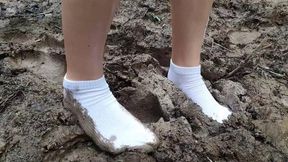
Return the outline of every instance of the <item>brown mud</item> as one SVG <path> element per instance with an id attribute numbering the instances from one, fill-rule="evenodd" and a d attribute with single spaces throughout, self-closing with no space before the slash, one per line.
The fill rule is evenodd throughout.
<path id="1" fill-rule="evenodd" d="M 38 0 L 26 1 L 0 0 L 0 162 L 61 161 L 134 162 L 188 162 L 197 161 L 214 162 L 234 161 L 247 162 L 288 162 L 288 14 L 288 0 L 259 0 L 255 1 L 241 0 L 219 0 L 215 2 L 213 11 L 208 27 L 202 55 L 203 75 L 209 88 L 218 101 L 228 106 L 234 113 L 224 124 L 220 125 L 206 116 L 165 78 L 171 50 L 171 34 L 169 6 L 168 2 L 163 0 L 122 0 L 118 13 L 113 22 L 108 38 L 106 54 L 105 72 L 112 90 L 119 100 L 124 105 L 155 132 L 161 140 L 160 146 L 154 153 L 146 154 L 134 152 L 126 152 L 119 155 L 112 155 L 102 151 L 86 136 L 71 113 L 63 108 L 61 83 L 65 70 L 65 61 L 61 28 L 60 4 L 59 0 Z"/>

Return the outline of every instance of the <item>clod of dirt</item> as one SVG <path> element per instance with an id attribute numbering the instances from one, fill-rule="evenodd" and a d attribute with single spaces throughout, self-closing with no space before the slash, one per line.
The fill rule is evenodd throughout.
<path id="1" fill-rule="evenodd" d="M 212 137 L 205 140 L 205 146 L 204 150 L 213 161 L 222 161 L 216 157 L 223 156 L 223 155 L 230 158 L 223 161 L 230 161 L 251 162 L 249 161 L 265 162 L 270 161 L 271 158 L 273 161 L 282 162 L 288 160 L 283 156 L 276 150 L 272 147 L 268 145 L 264 146 L 259 144 L 261 137 L 256 137 L 250 132 L 245 129 L 241 129 L 234 130 L 228 133 L 224 133 L 218 136 Z"/>
<path id="2" fill-rule="evenodd" d="M 222 96 L 217 96 L 217 100 L 218 98 L 222 103 L 226 103 L 232 110 L 233 112 L 244 111 L 245 109 L 245 103 L 243 103 L 250 99 L 247 97 L 245 97 L 247 93 L 247 91 L 239 82 L 235 82 L 230 80 L 221 79 L 223 80 L 219 80 L 215 85 L 215 88 L 220 91 Z"/>
<path id="3" fill-rule="evenodd" d="M 255 125 L 266 137 L 267 142 L 270 142 L 280 150 L 283 152 L 288 152 L 288 117 L 285 117 L 283 120 L 269 121 L 258 120 L 253 122 Z"/>
<path id="4" fill-rule="evenodd" d="M 60 126 L 52 130 L 48 133 L 43 136 L 42 142 L 42 147 L 46 150 L 44 151 L 55 150 L 59 148 L 64 148 L 64 147 L 68 148 L 73 145 L 73 143 L 77 142 L 77 138 L 84 136 L 84 133 L 82 129 L 81 129 L 77 126 Z M 69 144 L 69 142 L 72 142 L 72 144 Z"/>
<path id="5" fill-rule="evenodd" d="M 146 89 L 156 96 L 157 96 L 159 104 L 163 113 L 162 113 L 165 120 L 168 120 L 172 115 L 175 110 L 175 107 L 171 99 L 171 94 L 173 91 L 171 90 L 175 89 L 175 87 L 173 88 L 172 84 L 166 80 L 166 78 L 159 74 L 156 74 L 151 71 L 150 73 L 139 73 L 139 78 L 142 78 L 140 79 L 134 79 L 132 82 L 134 86 L 144 89 Z"/>
<path id="6" fill-rule="evenodd" d="M 137 153 L 133 152 L 128 152 L 130 153 L 123 153 L 122 155 L 118 156 L 115 158 L 115 162 L 156 162 L 156 160 L 152 157 L 146 154 Z"/>
<path id="7" fill-rule="evenodd" d="M 194 143 L 198 141 L 192 139 L 192 131 L 191 127 L 188 122 L 184 117 L 180 117 L 180 118 L 175 119 L 168 121 L 170 122 L 165 122 L 161 120 L 153 125 L 156 133 L 160 139 L 161 143 L 159 147 L 155 153 L 155 157 L 156 157 L 158 161 L 172 162 L 179 161 L 188 162 L 195 161 L 195 159 L 199 160 L 193 152 L 195 146 Z"/>
<path id="8" fill-rule="evenodd" d="M 107 61 L 107 69 L 109 69 L 107 77 L 111 81 L 111 85 L 118 85 L 122 83 L 125 85 L 125 81 L 120 81 L 124 79 L 126 80 L 131 79 L 130 83 L 132 87 L 143 90 L 150 93 L 154 96 L 153 102 L 157 99 L 159 103 L 159 107 L 161 107 L 162 115 L 167 121 L 170 118 L 174 111 L 175 107 L 172 102 L 171 97 L 171 93 L 174 92 L 176 88 L 172 85 L 162 73 L 163 71 L 160 66 L 158 61 L 150 55 L 146 54 L 142 54 L 134 57 L 120 56 Z M 117 69 L 125 69 L 130 72 L 128 75 L 129 79 L 126 74 L 121 71 L 113 72 L 115 74 L 113 75 L 108 74 Z M 121 80 L 114 77 L 119 76 Z M 119 87 L 118 90 L 122 88 L 123 87 Z"/>
<path id="9" fill-rule="evenodd" d="M 282 3 L 285 3 L 286 2 L 287 4 L 288 0 L 267 0 L 265 1 L 271 2 L 274 6 L 278 5 Z"/>
<path id="10" fill-rule="evenodd" d="M 45 156 L 43 161 L 48 162 L 62 161 L 62 162 L 81 161 L 86 162 L 90 161 L 100 162 L 111 162 L 113 161 L 111 157 L 110 159 L 107 155 L 99 153 L 99 152 L 94 150 L 96 149 L 90 145 L 92 145 L 92 143 L 85 143 L 85 145 L 80 143 L 75 145 L 75 148 L 67 149 L 62 149 L 53 151 L 55 152 L 50 152 L 47 154 Z"/>
<path id="11" fill-rule="evenodd" d="M 218 80 L 219 79 L 225 75 L 227 69 L 223 67 L 217 67 L 215 63 L 212 61 L 205 61 L 201 64 L 202 70 L 202 72 L 201 72 L 204 78 L 210 81 Z"/>
<path id="12" fill-rule="evenodd" d="M 248 44 L 252 42 L 257 39 L 257 38 L 261 36 L 261 33 L 257 32 L 250 32 L 236 31 L 238 32 L 233 32 L 228 35 L 231 43 L 236 44 L 241 44 L 243 45 Z"/>
<path id="13" fill-rule="evenodd" d="M 6 145 L 6 144 L 2 138 L 0 138 L 0 156 L 5 149 Z"/>
<path id="14" fill-rule="evenodd" d="M 8 24 L 9 26 L 9 22 L 11 21 L 7 20 L 0 20 L 0 29 L 3 28 L 5 28 Z"/>
<path id="15" fill-rule="evenodd" d="M 283 106 L 288 108 L 288 96 L 285 96 L 281 99 Z"/>

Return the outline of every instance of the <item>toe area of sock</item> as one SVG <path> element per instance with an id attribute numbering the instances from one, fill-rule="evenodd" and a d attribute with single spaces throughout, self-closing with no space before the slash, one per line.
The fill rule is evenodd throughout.
<path id="1" fill-rule="evenodd" d="M 233 113 L 226 107 L 222 106 L 220 107 L 220 111 L 216 119 L 215 120 L 220 123 L 223 123 L 224 120 L 228 120 L 229 116 Z"/>
<path id="2" fill-rule="evenodd" d="M 217 121 L 219 123 L 223 123 L 224 120 L 228 120 L 229 117 L 232 113 L 228 108 L 221 105 L 218 105 L 218 107 L 214 107 L 214 109 L 211 109 L 214 111 L 208 110 L 204 111 L 203 109 L 203 113 L 207 115 L 207 116 L 212 118 L 212 119 Z"/>
<path id="3" fill-rule="evenodd" d="M 143 141 L 140 139 L 139 138 L 137 142 L 134 142 L 139 144 L 131 145 L 122 145 L 118 146 L 114 145 L 106 149 L 107 151 L 113 154 L 117 154 L 121 153 L 125 151 L 132 151 L 144 153 L 148 153 L 152 152 L 158 147 L 159 143 L 159 139 L 154 135 L 154 139 L 151 141 Z"/>

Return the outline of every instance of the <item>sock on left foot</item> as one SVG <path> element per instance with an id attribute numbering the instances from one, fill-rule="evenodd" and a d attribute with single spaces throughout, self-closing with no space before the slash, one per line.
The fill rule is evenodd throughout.
<path id="1" fill-rule="evenodd" d="M 180 89 L 194 102 L 199 105 L 202 109 L 203 113 L 220 123 L 222 123 L 231 113 L 228 108 L 225 107 L 221 105 L 217 102 L 209 91 L 204 82 L 201 75 L 201 67 L 200 65 L 195 67 L 181 67 L 174 64 L 171 59 L 168 75 L 168 79 L 171 81 Z"/>
<path id="2" fill-rule="evenodd" d="M 131 114 L 119 103 L 110 90 L 109 86 L 106 81 L 104 76 L 96 80 L 91 80 L 75 81 L 67 79 L 65 75 L 63 83 L 64 89 L 64 106 L 70 110 L 76 116 L 79 121 L 79 123 L 89 137 L 90 136 L 97 145 L 102 149 L 115 154 L 125 151 L 126 149 L 131 150 L 135 149 L 144 152 L 151 152 L 158 144 L 158 139 L 154 133 L 145 126 Z"/>

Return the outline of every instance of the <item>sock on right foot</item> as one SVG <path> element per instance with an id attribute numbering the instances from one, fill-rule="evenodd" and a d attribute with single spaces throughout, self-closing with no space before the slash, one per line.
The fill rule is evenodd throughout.
<path id="1" fill-rule="evenodd" d="M 217 102 L 209 91 L 204 82 L 201 75 L 201 69 L 200 65 L 195 67 L 182 67 L 174 64 L 171 59 L 168 75 L 168 79 L 171 81 L 189 97 L 192 101 L 199 105 L 202 109 L 203 113 L 220 123 L 222 123 L 231 113 L 228 108 L 225 107 L 221 105 Z"/>

